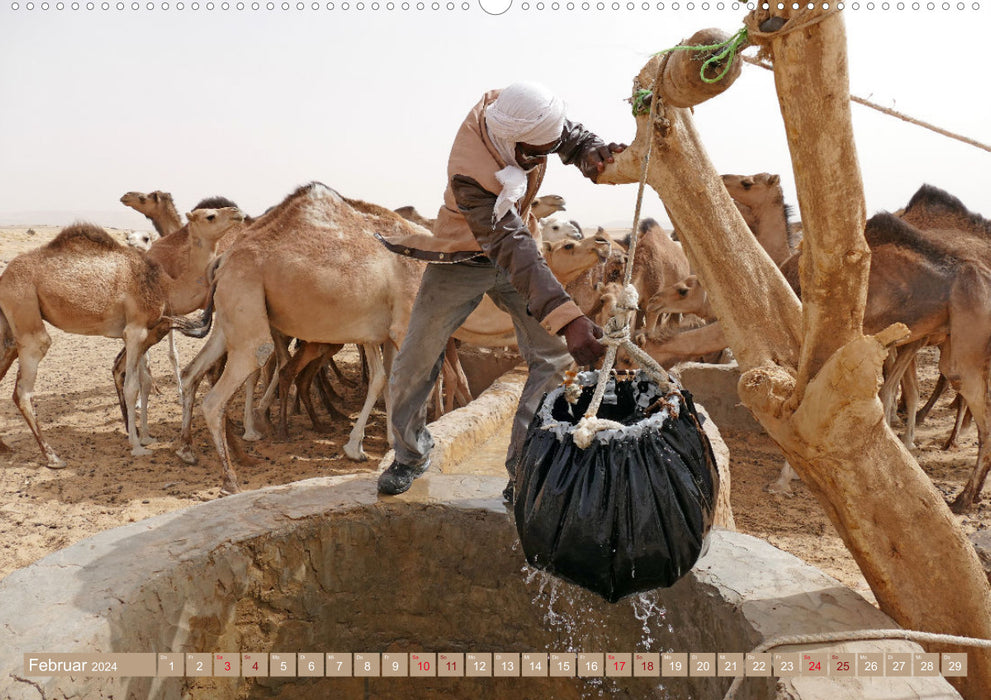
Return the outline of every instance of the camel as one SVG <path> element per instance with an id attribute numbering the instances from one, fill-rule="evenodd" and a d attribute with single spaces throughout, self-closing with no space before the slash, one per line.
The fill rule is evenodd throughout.
<path id="1" fill-rule="evenodd" d="M 123 392 L 126 405 L 128 434 L 133 456 L 149 455 L 146 410 L 140 438 L 134 417 L 140 379 L 139 362 L 148 348 L 163 337 L 172 325 L 171 309 L 188 307 L 191 299 L 203 294 L 202 273 L 194 269 L 206 266 L 221 235 L 244 218 L 239 210 L 228 208 L 218 210 L 206 209 L 188 214 L 190 239 L 189 273 L 174 279 L 141 253 L 114 240 L 104 230 L 89 224 L 75 224 L 65 229 L 48 244 L 12 259 L 0 279 L 0 380 L 17 357 L 19 369 L 13 397 L 51 468 L 64 467 L 64 463 L 41 435 L 31 399 L 38 367 L 52 342 L 44 326 L 48 322 L 68 333 L 124 338 L 125 360 L 115 366 L 115 379 L 120 376 L 122 363 L 126 368 Z"/>
<path id="2" fill-rule="evenodd" d="M 150 193 L 132 192 L 125 193 L 120 199 L 121 203 L 141 213 L 151 220 L 158 235 L 163 238 L 182 228 L 183 224 L 170 193 L 157 190 Z"/>
<path id="3" fill-rule="evenodd" d="M 431 230 L 432 230 L 436 219 L 427 219 L 420 214 L 413 206 L 408 205 L 395 209 L 394 211 L 405 219 Z"/>
<path id="4" fill-rule="evenodd" d="M 159 239 L 158 233 L 140 230 L 134 230 L 127 234 L 126 243 L 128 245 L 142 251 L 147 252 L 150 248 L 153 242 Z"/>
<path id="5" fill-rule="evenodd" d="M 972 212 L 956 197 L 941 189 L 925 183 L 913 195 L 908 204 L 899 214 L 900 218 L 922 230 L 938 229 L 951 230 L 956 234 L 973 237 L 980 241 L 991 240 L 991 221 L 985 219 L 979 214 Z M 946 450 L 954 444 L 957 435 L 968 419 L 966 403 L 956 400 L 957 416 L 954 427 L 944 446 Z M 916 415 L 916 421 L 921 422 L 925 417 L 947 385 L 945 377 L 940 375 L 938 383 L 926 405 Z M 914 367 L 910 367 L 905 376 L 915 379 Z"/>
<path id="6" fill-rule="evenodd" d="M 160 264 L 169 277 L 178 278 L 186 273 L 189 257 L 189 236 L 176 209 L 170 193 L 157 190 L 147 194 L 134 191 L 124 194 L 119 201 L 145 215 L 152 223 L 159 237 L 151 242 L 146 251 L 149 258 Z M 170 330 L 168 352 L 177 380 L 181 401 L 182 397 L 180 361 L 173 334 Z M 193 209 L 217 209 L 238 206 L 226 197 L 210 197 L 200 201 Z M 217 252 L 221 253 L 227 249 L 240 233 L 241 226 L 233 226 L 217 244 Z M 185 314 L 195 309 L 176 309 L 176 314 Z M 245 222 L 250 223 L 251 217 L 245 216 Z"/>
<path id="7" fill-rule="evenodd" d="M 539 220 L 540 234 L 542 240 L 546 242 L 554 242 L 568 238 L 568 239 L 581 240 L 583 237 L 583 233 L 579 225 L 574 221 L 560 221 L 553 217 L 548 217 Z"/>
<path id="8" fill-rule="evenodd" d="M 183 371 L 184 405 L 180 455 L 192 453 L 188 430 L 192 406 L 191 386 L 226 350 L 227 360 L 223 373 L 203 399 L 202 410 L 222 463 L 224 494 L 240 490 L 223 427 L 227 402 L 249 375 L 265 364 L 275 349 L 271 329 L 310 342 L 335 344 L 352 343 L 364 345 L 370 373 L 368 394 L 344 450 L 349 459 L 367 460 L 361 445 L 368 416 L 384 385 L 394 349 L 401 343 L 423 271 L 420 262 L 390 252 L 376 240 L 374 233 L 395 233 L 419 227 L 383 207 L 345 198 L 325 185 L 314 182 L 300 188 L 255 221 L 227 252 L 225 262 L 217 269 L 214 291 L 216 327 L 194 361 Z"/>
<path id="9" fill-rule="evenodd" d="M 648 337 L 656 333 L 659 318 L 658 314 L 646 314 L 646 301 L 663 288 L 685 278 L 690 272 L 690 266 L 681 245 L 672 239 L 659 225 L 655 219 L 647 218 L 641 221 L 631 280 L 638 293 L 640 310 L 644 313 L 643 333 Z M 605 277 L 622 279 L 625 261 L 621 262 L 615 257 L 609 264 L 614 267 L 605 271 Z"/>
<path id="10" fill-rule="evenodd" d="M 780 184 L 780 176 L 776 174 L 760 173 L 749 176 L 728 174 L 722 176 L 723 183 L 751 231 L 776 265 L 780 266 L 794 251 L 797 244 L 788 221 L 791 211 L 790 206 L 784 203 L 783 191 Z"/>
<path id="11" fill-rule="evenodd" d="M 467 340 L 466 335 L 476 344 L 491 347 L 495 346 L 516 345 L 515 333 L 510 317 L 486 297 L 478 308 L 448 342 L 441 377 L 442 386 L 453 387 L 438 413 L 453 410 L 455 398 L 465 405 L 471 398 L 466 377 L 458 359 L 455 339 Z M 541 246 L 542 253 L 551 271 L 564 286 L 568 284 L 586 270 L 607 259 L 610 249 L 610 240 L 606 237 L 578 240 L 564 239 L 553 243 L 544 241 Z M 307 355 L 284 367 L 279 380 L 282 388 L 287 389 L 297 371 L 315 358 L 325 357 L 328 350 L 311 343 L 306 348 Z M 278 435 L 285 436 L 285 423 L 280 423 Z M 493 330 L 483 337 L 479 329 Z M 479 318 L 488 319 L 489 326 L 485 326 L 486 321 L 479 322 Z M 483 316 L 491 306 L 491 316 Z M 265 408 L 267 400 L 263 399 L 261 408 Z M 494 344 L 493 337 L 498 339 Z"/>
<path id="12" fill-rule="evenodd" d="M 536 198 L 531 206 L 531 213 L 539 220 L 550 216 L 559 211 L 565 211 L 566 209 L 564 198 L 558 195 L 551 194 L 549 195 L 543 195 Z"/>
<path id="13" fill-rule="evenodd" d="M 693 314 L 706 321 L 715 321 L 715 316 L 707 295 L 696 275 L 689 275 L 683 279 L 661 290 L 648 299 L 646 306 L 648 314 L 660 315 L 665 313 L 674 314 Z"/>

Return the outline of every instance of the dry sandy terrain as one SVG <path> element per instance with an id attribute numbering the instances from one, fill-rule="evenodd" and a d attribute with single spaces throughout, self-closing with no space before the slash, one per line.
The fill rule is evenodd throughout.
<path id="1" fill-rule="evenodd" d="M 172 443 L 179 431 L 181 412 L 164 342 L 149 352 L 158 392 L 152 395 L 150 425 L 157 442 L 150 457 L 131 458 L 110 374 L 111 362 L 121 346 L 120 340 L 67 335 L 52 329 L 52 347 L 40 367 L 34 404 L 44 433 L 68 466 L 60 470 L 48 469 L 32 436 L 11 400 L 17 363 L 0 383 L 0 435 L 13 451 L 0 456 L 0 577 L 101 530 L 219 497 L 220 465 L 198 412 L 194 423 L 193 444 L 201 458 L 196 466 L 185 465 L 173 454 Z M 738 527 L 806 560 L 873 599 L 858 570 L 819 506 L 800 482 L 795 482 L 795 497 L 771 496 L 763 488 L 776 477 L 781 464 L 780 452 L 765 435 L 723 431 L 732 459 L 732 502 Z M 337 424 L 331 434 L 315 434 L 304 414 L 291 416 L 289 442 L 264 441 L 250 444 L 249 452 L 260 458 L 259 464 L 239 468 L 242 486 L 249 489 L 331 474 L 374 469 L 386 449 L 384 411 L 373 412 L 364 444 L 371 461 L 354 464 L 341 451 L 351 425 Z M 940 450 L 953 422 L 949 391 L 917 434 L 918 460 L 945 496 L 960 492 L 976 458 L 976 430 L 968 429 L 956 450 Z M 24 228 L 0 228 L 0 269 L 15 255 L 47 242 L 59 229 L 36 227 L 33 235 Z M 958 520 L 968 533 L 991 525 L 991 506 L 983 504 Z M 934 354 L 926 355 L 922 394 L 927 397 L 935 379 Z M 345 390 L 344 410 L 355 416 L 363 398 L 358 388 Z M 201 341 L 181 338 L 180 357 L 188 362 Z M 358 379 L 357 354 L 352 352 L 342 364 L 345 374 Z M 231 414 L 240 423 L 238 400 Z M 109 231 L 123 240 L 123 232 Z"/>

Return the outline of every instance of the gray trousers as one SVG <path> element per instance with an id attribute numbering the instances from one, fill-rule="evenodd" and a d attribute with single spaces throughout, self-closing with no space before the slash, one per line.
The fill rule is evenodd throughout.
<path id="1" fill-rule="evenodd" d="M 449 338 L 479 304 L 487 292 L 499 308 L 509 313 L 513 320 L 519 350 L 529 367 L 529 377 L 524 387 L 514 419 L 506 462 L 508 474 L 514 476 L 528 427 L 543 394 L 559 384 L 572 359 L 562 338 L 551 335 L 527 312 L 525 299 L 511 284 L 507 275 L 495 266 L 456 264 L 428 264 L 413 306 L 407 334 L 393 363 L 389 386 L 391 405 L 391 428 L 396 458 L 402 464 L 421 465 L 427 460 L 434 443 L 426 426 L 428 399 L 442 367 L 445 347 Z"/>

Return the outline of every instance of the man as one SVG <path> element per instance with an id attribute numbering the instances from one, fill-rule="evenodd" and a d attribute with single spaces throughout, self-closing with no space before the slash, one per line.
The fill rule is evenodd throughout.
<path id="1" fill-rule="evenodd" d="M 556 152 L 565 164 L 575 164 L 592 181 L 625 145 L 609 144 L 566 118 L 562 100 L 537 83 L 515 83 L 500 91 L 489 91 L 467 116 L 456 136 L 448 164 L 448 183 L 432 236 L 414 235 L 384 242 L 391 250 L 435 263 L 427 266 L 412 311 L 408 331 L 393 366 L 389 388 L 392 405 L 391 424 L 396 460 L 378 479 L 378 492 L 394 495 L 406 491 L 414 479 L 427 469 L 433 442 L 426 426 L 427 401 L 443 364 L 443 352 L 449 338 L 487 294 L 513 318 L 519 349 L 530 369 L 514 420 L 506 464 L 511 479 L 504 496 L 512 500 L 512 481 L 529 424 L 543 394 L 560 383 L 572 357 L 580 365 L 590 365 L 605 354 L 601 329 L 582 313 L 550 271 L 533 236 L 537 223 L 530 210 L 545 173 L 547 156 Z"/>

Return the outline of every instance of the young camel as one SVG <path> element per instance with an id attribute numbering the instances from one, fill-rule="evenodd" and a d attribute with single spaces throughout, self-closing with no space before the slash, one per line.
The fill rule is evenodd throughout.
<path id="1" fill-rule="evenodd" d="M 238 209 L 202 210 L 189 214 L 191 242 L 189 273 L 174 279 L 138 251 L 118 243 L 102 229 L 89 224 L 76 224 L 67 228 L 46 245 L 13 258 L 0 278 L 0 380 L 17 357 L 20 361 L 13 400 L 24 417 L 50 467 L 59 468 L 65 464 L 42 437 L 31 401 L 38 367 L 52 342 L 45 328 L 45 321 L 68 333 L 123 338 L 125 343 L 123 395 L 126 407 L 128 434 L 133 456 L 149 455 L 146 410 L 139 438 L 135 412 L 140 380 L 139 362 L 148 348 L 163 337 L 171 326 L 171 309 L 188 307 L 190 299 L 202 297 L 207 290 L 202 285 L 202 272 L 195 272 L 195 267 L 205 268 L 220 237 L 244 217 Z"/>

